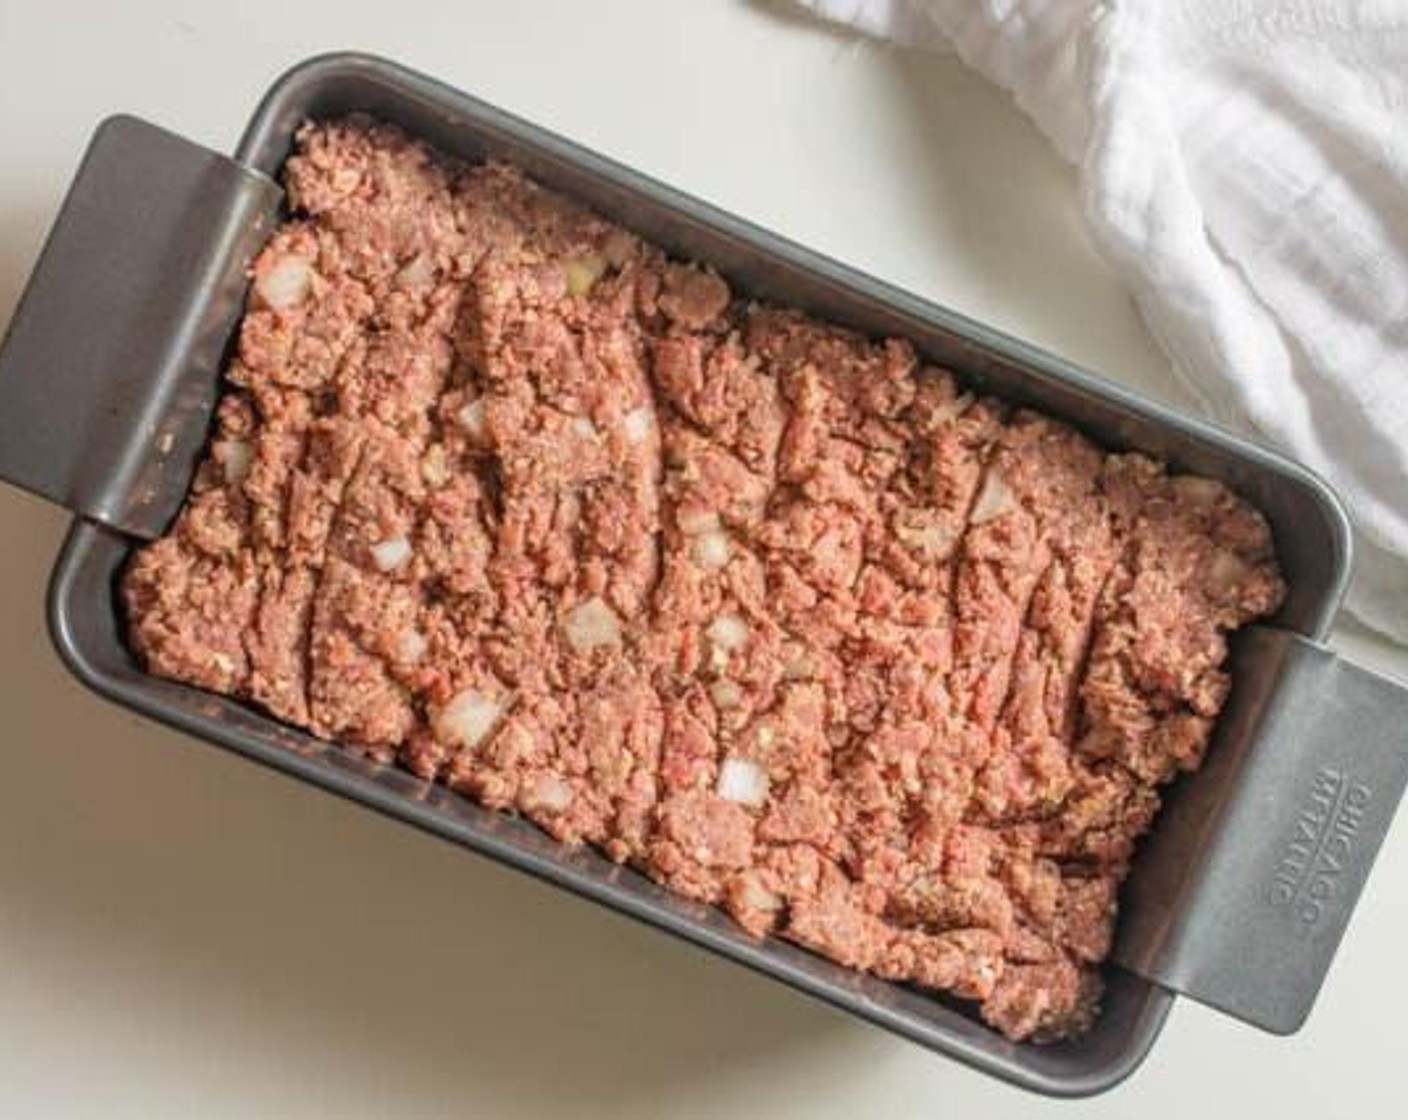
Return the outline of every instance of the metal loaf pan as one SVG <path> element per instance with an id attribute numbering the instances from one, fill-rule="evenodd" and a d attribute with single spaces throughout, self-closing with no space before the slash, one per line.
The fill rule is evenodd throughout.
<path id="1" fill-rule="evenodd" d="M 1334 619 L 1350 567 L 1348 528 L 1340 503 L 1302 467 L 1229 433 L 1166 409 L 1031 347 L 812 253 L 434 81 L 374 57 L 335 54 L 303 62 L 278 81 L 258 108 L 233 160 L 128 117 L 111 118 L 99 128 L 0 350 L 0 475 L 65 505 L 77 514 L 53 575 L 48 606 L 57 650 L 81 681 L 116 702 L 523 870 L 731 958 L 924 1045 L 1024 1087 L 1068 1097 L 1106 1090 L 1133 1070 L 1153 1043 L 1178 992 L 1280 1033 L 1296 1029 L 1310 1008 L 1408 776 L 1399 729 L 1408 724 L 1408 692 L 1341 660 L 1318 644 Z M 1245 631 L 1233 646 L 1235 688 L 1204 769 L 1175 786 L 1122 896 L 1122 920 L 1102 1015 L 1084 1038 L 1046 1046 L 1010 1043 L 947 1000 L 865 976 L 778 941 L 753 941 L 715 910 L 683 900 L 588 850 L 566 851 L 531 825 L 283 726 L 232 700 L 146 675 L 125 647 L 113 582 L 135 542 L 159 534 L 180 506 L 207 431 L 221 366 L 242 307 L 246 264 L 278 217 L 277 173 L 303 120 L 364 109 L 462 158 L 502 157 L 682 256 L 714 264 L 739 291 L 807 311 L 874 336 L 899 335 L 984 390 L 1067 420 L 1107 447 L 1138 449 L 1231 484 L 1270 518 L 1290 592 L 1274 625 Z"/>

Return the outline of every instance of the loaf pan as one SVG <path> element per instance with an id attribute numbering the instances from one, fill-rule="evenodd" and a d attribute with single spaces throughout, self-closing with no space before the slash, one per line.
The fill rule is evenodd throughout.
<path id="1" fill-rule="evenodd" d="M 1295 1031 L 1314 1000 L 1408 777 L 1408 691 L 1342 660 L 1320 644 L 1337 612 L 1351 562 L 1347 520 L 1338 499 L 1307 470 L 1233 434 L 1169 410 L 1018 341 L 798 247 L 453 89 L 378 58 L 339 53 L 303 62 L 274 84 L 231 159 L 130 117 L 111 117 L 98 128 L 0 349 L 0 475 L 75 512 L 49 591 L 50 630 L 62 658 L 84 683 L 113 701 L 520 869 L 742 963 L 921 1044 L 1016 1084 L 1048 1094 L 1078 1096 L 1108 1089 L 1137 1067 L 1180 993 L 1274 1032 Z M 1273 623 L 1241 632 L 1232 645 L 1233 692 L 1202 771 L 1175 784 L 1127 882 L 1102 1013 L 1084 1037 L 1049 1045 L 1010 1043 L 949 1000 L 856 973 L 782 941 L 750 939 L 717 910 L 682 899 L 588 850 L 567 851 L 528 823 L 296 731 L 231 700 L 145 674 L 125 645 L 114 584 L 131 549 L 169 525 L 192 479 L 244 298 L 247 264 L 280 217 L 279 170 L 303 120 L 366 110 L 464 159 L 503 158 L 681 256 L 714 264 L 740 292 L 800 309 L 873 336 L 900 336 L 980 389 L 1062 418 L 1108 448 L 1139 450 L 1228 483 L 1269 517 L 1290 592 Z"/>

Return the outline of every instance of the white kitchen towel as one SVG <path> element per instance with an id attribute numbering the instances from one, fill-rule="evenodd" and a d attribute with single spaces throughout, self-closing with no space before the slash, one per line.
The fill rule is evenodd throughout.
<path id="1" fill-rule="evenodd" d="M 1096 241 L 1130 288 L 1149 326 L 1179 373 L 1220 420 L 1252 430 L 1325 476 L 1347 501 L 1355 526 L 1356 565 L 1347 605 L 1367 625 L 1408 642 L 1408 1 L 1388 0 L 800 0 L 820 15 L 909 46 L 948 48 L 1010 93 L 1080 173 L 1083 208 Z"/>

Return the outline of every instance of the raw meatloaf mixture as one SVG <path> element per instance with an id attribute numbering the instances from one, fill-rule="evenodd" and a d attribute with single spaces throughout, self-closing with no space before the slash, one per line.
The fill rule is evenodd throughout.
<path id="1" fill-rule="evenodd" d="M 1225 632 L 1276 607 L 1283 593 L 1265 520 L 1216 481 L 1171 475 L 1148 457 L 1106 453 L 1064 424 L 972 394 L 901 341 L 874 341 L 738 297 L 715 272 L 678 261 L 502 164 L 460 165 L 385 125 L 353 118 L 303 127 L 285 173 L 291 215 L 253 265 L 253 286 L 208 455 L 171 534 L 137 553 L 121 582 L 133 645 L 151 671 L 251 701 L 281 719 L 526 817 L 566 843 L 589 842 L 687 896 L 720 905 L 753 935 L 777 934 L 851 967 L 972 1000 L 982 1018 L 1013 1039 L 1071 1036 L 1092 1021 L 1121 878 L 1159 803 L 1158 785 L 1198 764 L 1226 692 Z"/>

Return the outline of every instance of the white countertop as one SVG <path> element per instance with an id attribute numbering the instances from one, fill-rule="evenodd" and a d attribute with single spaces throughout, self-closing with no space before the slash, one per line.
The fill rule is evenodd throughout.
<path id="1" fill-rule="evenodd" d="M 1402 1097 L 1398 1005 L 1408 1003 L 1408 815 L 1390 837 L 1315 1015 L 1296 1038 L 1276 1039 L 1181 1003 L 1146 1066 L 1116 1092 L 1075 1107 L 1020 1093 L 738 968 L 382 818 L 153 725 L 89 696 L 58 666 L 42 627 L 43 588 L 66 518 L 9 489 L 0 489 L 0 704 L 6 731 L 0 751 L 0 1116 L 577 1116 L 626 1117 L 1048 1115 L 1183 1117 L 1228 1097 L 1271 1118 L 1388 1114 Z M 1007 100 L 954 62 L 854 44 L 745 0 L 597 2 L 170 3 L 0 0 L 0 324 L 6 321 L 89 134 L 101 116 L 124 109 L 228 151 L 265 87 L 287 65 L 321 50 L 356 47 L 403 61 L 805 243 L 1166 399 L 1187 403 L 1132 307 L 1083 234 L 1072 176 Z M 1343 632 L 1336 641 L 1371 663 L 1408 677 L 1408 653 Z"/>

